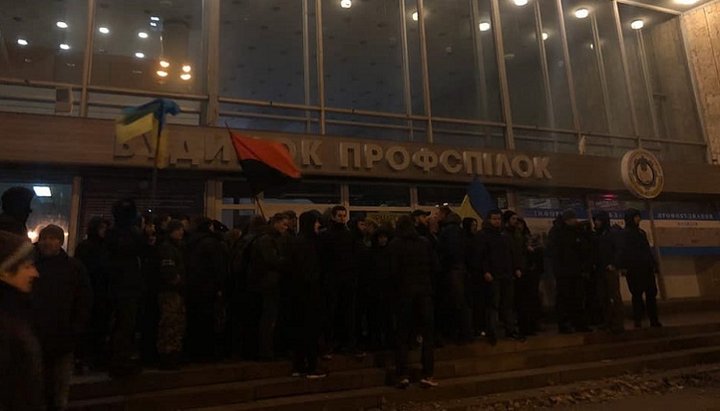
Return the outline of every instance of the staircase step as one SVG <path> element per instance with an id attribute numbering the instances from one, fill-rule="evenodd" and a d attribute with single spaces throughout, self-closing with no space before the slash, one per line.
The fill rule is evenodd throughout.
<path id="1" fill-rule="evenodd" d="M 289 377 L 269 378 L 238 382 L 198 384 L 194 386 L 108 397 L 96 400 L 75 401 L 70 405 L 74 409 L 95 409 L 99 407 L 126 404 L 129 409 L 175 409 L 186 407 L 257 401 L 269 398 L 296 396 L 380 387 L 390 381 L 392 370 L 383 368 L 366 368 L 357 370 L 348 370 L 332 373 L 327 379 L 312 381 Z M 593 361 L 614 359 L 710 346 L 720 346 L 720 332 L 710 333 L 601 344 L 579 345 L 568 347 L 495 353 L 442 360 L 436 362 L 436 377 L 440 379 L 453 379 L 486 374 Z"/>

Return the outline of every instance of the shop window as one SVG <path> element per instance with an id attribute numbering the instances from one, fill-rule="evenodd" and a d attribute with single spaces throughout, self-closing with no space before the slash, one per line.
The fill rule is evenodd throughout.
<path id="1" fill-rule="evenodd" d="M 36 195 L 31 204 L 32 212 L 27 222 L 28 232 L 28 236 L 33 242 L 37 241 L 40 231 L 47 225 L 52 224 L 60 226 L 65 232 L 66 241 L 64 246 L 67 247 L 68 231 L 70 222 L 70 218 L 72 198 L 72 185 L 55 183 L 51 184 L 47 184 L 40 182 L 35 183 L 17 182 L 0 182 L 0 193 L 14 186 L 21 186 L 35 191 Z"/>
<path id="2" fill-rule="evenodd" d="M 368 183 L 364 184 L 352 184 L 349 186 L 350 198 L 350 206 L 383 207 L 410 207 L 410 193 L 409 186 L 403 185 L 379 184 L 373 184 Z"/>
<path id="3" fill-rule="evenodd" d="M 417 187 L 418 201 L 418 205 L 423 206 L 437 206 L 446 204 L 452 207 L 457 207 L 461 205 L 467 193 L 468 185 L 423 185 Z M 494 190 L 490 189 L 489 191 L 496 203 L 498 208 L 504 209 L 508 207 L 507 198 L 507 193 L 503 190 Z"/>
<path id="4" fill-rule="evenodd" d="M 293 182 L 282 187 L 275 187 L 265 190 L 264 195 L 264 200 L 266 203 L 289 204 L 339 204 L 341 201 L 340 184 L 329 182 L 311 182 L 300 181 Z"/>

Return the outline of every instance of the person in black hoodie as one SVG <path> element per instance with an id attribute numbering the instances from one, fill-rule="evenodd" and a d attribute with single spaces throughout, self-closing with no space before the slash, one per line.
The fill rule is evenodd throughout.
<path id="1" fill-rule="evenodd" d="M 619 274 L 617 267 L 619 232 L 611 227 L 609 214 L 605 211 L 599 211 L 593 215 L 594 229 L 595 227 L 594 246 L 595 256 L 594 260 L 596 273 L 599 279 L 599 290 L 598 294 L 601 300 L 604 320 L 604 328 L 608 331 L 616 334 L 624 331 L 623 310 L 624 308 L 620 291 Z"/>
<path id="2" fill-rule="evenodd" d="M 514 301 L 515 279 L 520 278 L 522 274 L 511 238 L 503 231 L 502 222 L 502 212 L 498 209 L 489 211 L 482 230 L 475 236 L 473 252 L 470 262 L 474 276 L 483 278 L 487 337 L 491 345 L 495 345 L 497 341 L 497 329 L 501 316 L 504 325 L 506 337 L 523 342 L 524 338 L 517 330 L 514 312 Z"/>
<path id="3" fill-rule="evenodd" d="M 442 303 L 444 307 L 441 311 L 444 318 L 438 319 L 438 323 L 444 325 L 444 333 L 446 337 L 458 342 L 468 342 L 471 338 L 471 323 L 470 312 L 466 302 L 465 287 L 465 281 L 467 276 L 466 255 L 466 237 L 460 225 L 462 219 L 457 213 L 448 212 L 440 223 L 441 228 L 437 241 L 437 249 L 442 270 L 441 277 L 441 283 L 442 295 L 437 296 L 436 303 Z"/>
<path id="4" fill-rule="evenodd" d="M 322 315 L 324 308 L 322 278 L 319 243 L 318 236 L 320 228 L 320 212 L 313 210 L 301 214 L 299 218 L 299 234 L 293 237 L 290 244 L 289 261 L 292 268 L 289 275 L 290 291 L 289 302 L 291 317 L 291 326 L 294 345 L 293 376 L 306 375 L 309 379 L 325 377 L 325 373 L 318 371 L 317 366 L 319 347 L 319 340 L 322 328 Z"/>
<path id="5" fill-rule="evenodd" d="M 71 379 L 74 367 L 74 350 L 85 329 L 92 305 L 92 291 L 85 267 L 77 260 L 69 256 L 62 248 L 65 238 L 63 229 L 55 225 L 49 225 L 41 230 L 36 248 L 36 264 L 40 276 L 34 285 L 32 295 L 34 325 L 43 351 L 43 368 L 46 405 L 53 410 L 64 410 L 67 406 Z"/>
<path id="6" fill-rule="evenodd" d="M 27 411 L 40 411 L 45 410 L 42 391 L 42 357 L 40 345 L 32 327 L 32 308 L 29 295 L 38 276 L 33 259 L 33 248 L 26 235 L 20 236 L 4 231 L 0 231 L 0 388 L 0 410 Z"/>
<path id="7" fill-rule="evenodd" d="M 439 261 L 429 241 L 417 233 L 409 216 L 401 216 L 397 221 L 396 237 L 390 242 L 391 273 L 398 295 L 399 308 L 396 359 L 396 369 L 399 388 L 406 388 L 410 383 L 407 373 L 407 368 L 409 344 L 419 333 L 422 338 L 422 377 L 420 384 L 425 387 L 433 387 L 438 385 L 433 379 L 434 367 L 434 339 L 433 277 L 440 269 Z"/>
<path id="8" fill-rule="evenodd" d="M 111 316 L 109 292 L 108 253 L 105 243 L 105 239 L 109 225 L 107 221 L 101 217 L 94 217 L 88 222 L 87 233 L 87 238 L 78 245 L 75 251 L 75 256 L 86 268 L 93 292 L 93 304 L 86 337 L 83 346 L 84 361 L 89 362 L 91 366 L 100 367 L 105 359 L 105 352 L 109 331 L 109 325 Z"/>
<path id="9" fill-rule="evenodd" d="M 371 261 L 371 266 L 366 274 L 368 278 L 367 282 L 369 287 L 367 291 L 369 296 L 368 307 L 368 327 L 370 346 L 372 350 L 379 350 L 387 348 L 394 343 L 393 323 L 397 308 L 393 306 L 393 292 L 391 278 L 391 262 L 389 244 L 392 238 L 392 227 L 380 226 L 372 236 Z"/>
<path id="10" fill-rule="evenodd" d="M 573 210 L 567 210 L 562 213 L 561 218 L 551 231 L 550 241 L 551 245 L 550 249 L 553 271 L 556 279 L 557 289 L 557 302 L 558 324 L 559 332 L 565 334 L 575 331 L 582 332 L 589 331 L 585 317 L 584 302 L 584 284 L 583 271 L 588 261 L 592 261 L 592 256 L 585 254 L 582 236 L 578 228 L 578 222 L 576 214 Z"/>
<path id="11" fill-rule="evenodd" d="M 642 319 L 646 313 L 652 327 L 661 327 L 662 325 L 659 321 L 656 299 L 657 293 L 657 287 L 655 277 L 657 266 L 656 260 L 648 241 L 646 232 L 639 227 L 641 219 L 641 211 L 631 208 L 625 212 L 625 227 L 621 234 L 621 243 L 618 260 L 618 268 L 626 273 L 627 283 L 632 296 L 634 326 L 639 329 L 642 325 Z M 643 293 L 645 297 L 643 302 Z"/>
<path id="12" fill-rule="evenodd" d="M 113 206 L 114 225 L 108 232 L 105 240 L 109 256 L 108 262 L 109 286 L 113 316 L 110 347 L 111 353 L 109 372 L 112 377 L 124 377 L 139 373 L 141 370 L 136 353 L 135 334 L 137 328 L 138 312 L 143 299 L 145 285 L 142 273 L 142 259 L 144 252 L 145 241 L 139 225 L 139 218 L 135 201 L 131 199 L 124 199 L 116 202 Z"/>
<path id="13" fill-rule="evenodd" d="M 228 258 L 229 252 L 226 247 L 221 235 L 215 232 L 212 220 L 205 218 L 200 218 L 195 223 L 196 231 L 190 235 L 186 242 L 187 250 L 186 262 L 187 278 L 187 350 L 191 357 L 202 360 L 210 360 L 217 359 L 219 352 L 220 332 L 216 315 L 218 306 L 222 303 L 228 272 Z"/>
<path id="14" fill-rule="evenodd" d="M 18 186 L 12 187 L 4 192 L 1 199 L 2 203 L 2 214 L 0 214 L 0 230 L 13 233 L 22 237 L 27 237 L 28 233 L 28 229 L 26 225 L 29 216 L 32 211 L 30 206 L 35 193 L 27 188 Z"/>

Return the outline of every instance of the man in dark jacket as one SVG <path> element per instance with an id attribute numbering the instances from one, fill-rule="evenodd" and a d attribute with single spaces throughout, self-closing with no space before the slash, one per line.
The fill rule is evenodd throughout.
<path id="1" fill-rule="evenodd" d="M 32 211 L 30 207 L 34 195 L 33 191 L 27 188 L 18 186 L 12 187 L 4 192 L 1 199 L 2 203 L 2 214 L 0 214 L 0 230 L 12 233 L 26 238 L 28 234 L 28 229 L 26 225 L 29 216 Z"/>
<path id="2" fill-rule="evenodd" d="M 394 296 L 391 278 L 391 258 L 389 244 L 392 238 L 392 226 L 380 226 L 373 235 L 370 260 L 372 265 L 365 275 L 369 276 L 368 282 L 369 286 L 368 293 L 368 330 L 371 349 L 376 350 L 386 349 L 394 343 L 393 323 L 396 312 L 393 297 Z"/>
<path id="3" fill-rule="evenodd" d="M 486 302 L 486 318 L 487 336 L 491 345 L 495 345 L 497 340 L 497 329 L 501 315 L 505 330 L 505 337 L 517 340 L 524 340 L 517 330 L 514 313 L 514 297 L 515 279 L 522 276 L 517 256 L 515 254 L 511 238 L 502 229 L 502 212 L 498 209 L 490 210 L 483 228 L 476 236 L 473 249 L 474 253 L 470 261 L 474 275 L 484 277 L 484 295 Z"/>
<path id="4" fill-rule="evenodd" d="M 558 315 L 558 325 L 560 333 L 585 332 L 589 331 L 585 317 L 584 302 L 584 285 L 583 270 L 588 261 L 591 261 L 592 257 L 584 252 L 583 241 L 577 226 L 578 222 L 576 214 L 573 210 L 566 210 L 557 224 L 551 232 L 550 244 L 552 245 L 550 249 L 552 264 L 557 286 L 557 302 L 556 307 Z"/>
<path id="5" fill-rule="evenodd" d="M 133 375 L 141 371 L 136 353 L 135 338 L 135 332 L 137 328 L 137 314 L 142 302 L 144 287 L 141 262 L 144 248 L 144 240 L 139 225 L 139 218 L 134 200 L 130 199 L 124 199 L 116 202 L 113 206 L 114 226 L 107 232 L 106 241 L 109 257 L 108 265 L 110 297 L 112 302 L 113 320 L 113 329 L 111 333 L 111 354 L 109 371 L 111 376 L 118 377 Z"/>
<path id="6" fill-rule="evenodd" d="M 38 276 L 33 259 L 33 248 L 26 235 L 20 236 L 4 231 L 0 232 L 0 410 L 27 411 L 40 411 L 45 410 L 42 391 L 42 356 L 40 346 L 32 327 L 32 312 L 29 294 Z"/>
<path id="7" fill-rule="evenodd" d="M 224 291 L 228 274 L 228 257 L 229 253 L 220 234 L 214 232 L 212 220 L 205 218 L 199 218 L 195 224 L 196 228 L 187 241 L 187 258 L 186 262 L 187 274 L 187 345 L 188 351 L 192 357 L 204 360 L 216 359 L 220 355 L 219 345 L 222 328 L 220 311 L 224 305 Z"/>
<path id="8" fill-rule="evenodd" d="M 166 227 L 167 239 L 161 243 L 158 250 L 159 268 L 159 287 L 157 299 L 159 318 L 156 346 L 160 367 L 164 369 L 174 369 L 178 367 L 181 353 L 182 353 L 187 321 L 185 299 L 184 295 L 186 278 L 185 258 L 182 241 L 184 236 L 184 225 L 178 220 L 171 220 Z"/>
<path id="9" fill-rule="evenodd" d="M 418 234 L 409 216 L 403 216 L 398 219 L 396 235 L 389 246 L 391 258 L 391 273 L 398 295 L 399 306 L 396 360 L 396 367 L 399 388 L 406 388 L 409 384 L 407 369 L 409 342 L 417 337 L 418 332 L 422 337 L 422 374 L 421 385 L 427 387 L 438 386 L 433 379 L 434 367 L 434 317 L 432 280 L 434 275 L 440 268 L 437 256 L 428 240 Z"/>
<path id="10" fill-rule="evenodd" d="M 595 231 L 594 242 L 595 265 L 596 275 L 600 278 L 598 294 L 601 300 L 604 320 L 604 327 L 611 333 L 620 333 L 624 331 L 623 310 L 624 308 L 620 291 L 619 274 L 617 267 L 618 245 L 618 239 L 619 233 L 611 227 L 609 215 L 606 211 L 599 211 L 593 215 L 593 219 Z"/>
<path id="11" fill-rule="evenodd" d="M 273 216 L 270 222 L 270 230 L 259 237 L 252 245 L 247 287 L 249 291 L 253 295 L 252 299 L 257 302 L 257 329 L 259 358 L 267 360 L 274 358 L 274 336 L 279 313 L 280 283 L 288 268 L 287 249 L 286 251 L 287 242 L 283 236 L 288 232 L 289 218 L 285 215 L 280 213 Z"/>
<path id="12" fill-rule="evenodd" d="M 328 319 L 325 337 L 330 349 L 339 348 L 350 353 L 360 354 L 357 348 L 356 320 L 358 285 L 358 268 L 356 262 L 356 241 L 347 225 L 347 209 L 342 206 L 335 206 L 331 211 L 331 221 L 327 230 L 320 235 L 323 270 L 328 292 Z M 339 336 L 337 331 L 341 331 L 343 335 Z"/>
<path id="13" fill-rule="evenodd" d="M 55 225 L 47 225 L 39 234 L 36 264 L 40 276 L 34 285 L 32 295 L 34 325 L 39 338 L 43 354 L 43 365 L 45 400 L 49 409 L 62 410 L 67 406 L 71 379 L 74 366 L 74 350 L 87 325 L 92 304 L 92 292 L 85 268 L 78 260 L 68 256 L 62 248 L 65 238 L 63 229 Z"/>
<path id="14" fill-rule="evenodd" d="M 634 326 L 639 329 L 642 325 L 642 319 L 646 313 L 652 327 L 661 327 L 662 325 L 659 321 L 656 299 L 657 293 L 657 287 L 655 277 L 657 266 L 654 255 L 648 241 L 646 232 L 639 227 L 641 219 L 641 211 L 631 208 L 625 212 L 625 227 L 621 234 L 621 243 L 618 260 L 618 268 L 626 273 L 626 277 L 629 289 L 632 295 Z M 646 297 L 643 302 L 643 293 Z"/>
<path id="15" fill-rule="evenodd" d="M 438 319 L 438 323 L 443 325 L 445 336 L 459 342 L 468 342 L 471 338 L 471 323 L 470 312 L 466 302 L 465 287 L 465 281 L 467 276 L 465 235 L 461 227 L 461 218 L 457 213 L 449 212 L 440 223 L 440 230 L 437 242 L 437 249 L 441 267 L 441 293 L 436 294 L 436 304 L 442 304 L 443 308 L 441 312 L 443 318 Z"/>

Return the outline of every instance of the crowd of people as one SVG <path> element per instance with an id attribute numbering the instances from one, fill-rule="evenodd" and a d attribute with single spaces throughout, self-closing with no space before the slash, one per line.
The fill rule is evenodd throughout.
<path id="1" fill-rule="evenodd" d="M 433 387 L 434 349 L 445 344 L 465 344 L 481 338 L 494 346 L 500 337 L 521 341 L 541 331 L 540 279 L 548 273 L 555 279 L 557 324 L 559 333 L 590 332 L 592 327 L 619 334 L 625 330 L 619 278 L 625 275 L 632 295 L 634 325 L 639 328 L 647 315 L 651 326 L 660 327 L 656 304 L 655 259 L 636 210 L 627 210 L 624 228 L 613 226 L 607 213 L 601 211 L 582 223 L 571 209 L 558 216 L 547 236 L 531 235 L 525 221 L 513 211 L 489 210 L 482 221 L 461 217 L 445 205 L 432 212 L 418 210 L 383 225 L 363 216 L 348 221 L 348 210 L 342 206 L 297 215 L 290 210 L 267 219 L 256 214 L 247 226 L 229 229 L 216 220 L 179 216 L 142 216 L 131 198 L 114 203 L 112 222 L 96 216 L 87 224 L 87 237 L 78 245 L 72 258 L 62 249 L 66 234 L 55 224 L 43 228 L 35 245 L 28 243 L 26 226 L 33 192 L 16 186 L 3 194 L 0 225 L 0 368 L 11 371 L 0 376 L 0 386 L 16 388 L 2 391 L 0 405 L 27 402 L 25 409 L 42 400 L 52 410 L 66 407 L 72 371 L 103 370 L 118 378 L 139 373 L 144 365 L 174 370 L 186 362 L 218 361 L 229 358 L 263 361 L 291 357 L 295 376 L 313 379 L 326 376 L 320 363 L 339 353 L 361 358 L 369 351 L 395 350 L 398 387 L 408 387 L 408 350 L 422 348 L 422 387 Z"/>

